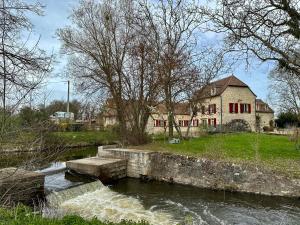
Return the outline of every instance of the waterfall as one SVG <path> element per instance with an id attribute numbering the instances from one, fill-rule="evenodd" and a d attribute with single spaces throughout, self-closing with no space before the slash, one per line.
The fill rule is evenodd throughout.
<path id="1" fill-rule="evenodd" d="M 156 211 L 145 209 L 141 202 L 136 198 L 126 196 L 115 192 L 103 185 L 100 181 L 93 182 L 61 191 L 52 193 L 47 196 L 48 207 L 44 209 L 44 216 L 49 217 L 57 217 L 69 214 L 79 215 L 87 219 L 97 218 L 102 221 L 119 222 L 123 220 L 142 221 L 147 221 L 151 224 L 160 225 L 178 224 L 173 219 L 171 215 L 162 211 Z"/>

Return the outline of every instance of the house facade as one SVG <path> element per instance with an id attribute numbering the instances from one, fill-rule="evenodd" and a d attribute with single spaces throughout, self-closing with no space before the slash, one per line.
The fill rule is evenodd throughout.
<path id="1" fill-rule="evenodd" d="M 186 132 L 191 122 L 190 134 L 197 135 L 202 128 L 219 129 L 230 126 L 240 126 L 241 124 L 249 130 L 254 131 L 260 131 L 265 126 L 269 126 L 274 120 L 274 111 L 265 103 L 256 96 L 247 84 L 243 82 L 233 75 L 211 83 L 202 89 L 195 92 L 195 97 L 197 104 L 197 115 L 191 119 L 192 112 L 188 103 L 180 103 L 175 106 L 175 121 L 182 133 Z M 167 123 L 168 114 L 164 104 L 159 104 L 153 108 L 146 129 L 148 133 L 162 133 L 167 131 L 168 127 L 168 121 Z M 104 118 L 104 126 L 112 125 L 112 119 L 114 123 L 116 121 L 110 112 L 109 118 Z"/>

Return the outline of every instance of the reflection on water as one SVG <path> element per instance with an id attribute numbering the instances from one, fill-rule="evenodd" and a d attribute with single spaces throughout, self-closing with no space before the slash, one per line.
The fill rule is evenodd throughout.
<path id="1" fill-rule="evenodd" d="M 300 201 L 285 198 L 267 197 L 254 195 L 218 192 L 206 190 L 188 186 L 164 183 L 162 182 L 144 182 L 137 179 L 126 178 L 108 187 L 102 186 L 100 188 L 87 190 L 84 186 L 75 187 L 75 191 L 61 202 L 60 207 L 64 212 L 75 213 L 87 218 L 97 217 L 102 220 L 120 221 L 122 219 L 144 219 L 154 224 L 176 224 L 178 221 L 181 224 L 195 224 L 220 225 L 224 224 L 253 225 L 300 225 Z M 46 177 L 46 187 L 49 191 L 54 190 L 61 190 L 93 181 L 80 176 L 69 174 L 60 173 Z"/>

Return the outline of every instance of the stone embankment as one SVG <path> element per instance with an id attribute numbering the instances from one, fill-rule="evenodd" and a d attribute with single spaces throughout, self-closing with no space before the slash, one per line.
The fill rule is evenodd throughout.
<path id="1" fill-rule="evenodd" d="M 300 179 L 293 179 L 270 170 L 259 168 L 253 165 L 239 164 L 228 162 L 218 161 L 201 158 L 192 157 L 159 152 L 145 151 L 131 149 L 109 148 L 98 147 L 98 158 L 122 159 L 127 161 L 127 176 L 136 178 L 153 179 L 161 181 L 173 182 L 180 184 L 192 185 L 198 187 L 219 190 L 224 190 L 251 193 L 267 195 L 295 197 L 300 197 Z"/>
<path id="2" fill-rule="evenodd" d="M 18 168 L 11 167 L 9 168 L 0 169 L 0 204 L 5 205 L 10 205 L 19 202 L 32 205 L 40 200 L 44 198 L 44 180 L 45 176 L 41 173 L 28 171 Z"/>

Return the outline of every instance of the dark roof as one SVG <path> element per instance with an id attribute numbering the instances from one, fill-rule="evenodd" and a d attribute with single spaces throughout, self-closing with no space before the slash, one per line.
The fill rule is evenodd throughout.
<path id="1" fill-rule="evenodd" d="M 181 102 L 183 103 L 176 103 L 174 107 L 175 107 L 174 112 L 177 115 L 190 115 L 190 110 L 189 103 L 185 102 Z M 102 115 L 105 117 L 114 117 L 117 115 L 117 111 L 114 104 L 110 101 L 110 102 L 107 101 L 105 108 Z M 166 104 L 160 103 L 155 106 L 152 107 L 153 109 L 152 113 L 161 114 L 167 114 L 168 112 L 165 105 Z M 128 109 L 127 107 L 125 110 Z"/>
<path id="2" fill-rule="evenodd" d="M 204 87 L 204 88 L 196 92 L 196 97 L 201 99 L 203 98 L 207 98 L 211 97 L 220 96 L 225 90 L 228 86 L 237 87 L 244 87 L 249 88 L 250 91 L 256 96 L 249 87 L 248 85 L 243 82 L 233 75 L 230 76 L 213 82 L 212 82 Z"/>
<path id="3" fill-rule="evenodd" d="M 269 105 L 260 99 L 256 99 L 256 112 L 261 113 L 274 113 L 274 112 Z"/>

